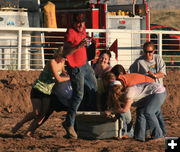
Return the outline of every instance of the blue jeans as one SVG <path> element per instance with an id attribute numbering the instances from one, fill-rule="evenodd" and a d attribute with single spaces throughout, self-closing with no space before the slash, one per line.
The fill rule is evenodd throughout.
<path id="1" fill-rule="evenodd" d="M 166 136 L 166 132 L 164 120 L 161 110 L 161 108 L 157 113 L 156 111 L 156 115 L 158 119 L 159 123 L 163 133 L 163 136 Z"/>
<path id="2" fill-rule="evenodd" d="M 123 123 L 122 135 L 128 135 L 128 137 L 133 137 L 134 136 L 133 121 L 131 116 L 131 112 L 129 109 L 128 112 L 124 113 L 122 113 L 118 116 L 122 117 Z"/>
<path id="3" fill-rule="evenodd" d="M 156 115 L 159 122 L 160 127 L 162 130 L 163 136 L 166 136 L 166 132 L 164 119 L 162 115 L 161 109 L 159 109 L 157 113 L 156 111 Z M 146 135 L 147 137 L 147 132 L 149 129 L 149 127 L 146 123 Z"/>
<path id="4" fill-rule="evenodd" d="M 141 103 L 142 104 L 137 105 L 136 116 L 135 130 L 134 134 L 134 138 L 138 140 L 145 141 L 146 133 L 146 127 L 147 125 L 150 130 L 151 138 L 154 139 L 163 137 L 163 133 L 162 128 L 164 127 L 165 130 L 164 121 L 161 113 L 159 118 L 159 114 L 161 107 L 164 102 L 166 98 L 166 92 L 162 93 L 160 93 L 151 95 L 146 98 L 146 100 L 142 100 Z M 160 118 L 160 122 L 159 120 Z M 164 124 L 161 124 L 162 123 Z"/>
<path id="5" fill-rule="evenodd" d="M 93 70 L 89 64 L 88 65 L 88 61 L 86 64 L 80 67 L 73 68 L 69 66 L 67 66 L 67 70 L 69 75 L 70 75 L 71 82 L 73 91 L 69 108 L 68 107 L 68 112 L 66 118 L 66 124 L 69 128 L 69 126 L 74 126 L 75 121 L 76 113 L 79 107 L 84 95 L 84 85 L 88 86 L 91 92 L 90 96 L 91 96 L 92 105 L 93 104 L 95 104 L 95 97 L 97 89 L 97 83 L 95 75 Z"/>

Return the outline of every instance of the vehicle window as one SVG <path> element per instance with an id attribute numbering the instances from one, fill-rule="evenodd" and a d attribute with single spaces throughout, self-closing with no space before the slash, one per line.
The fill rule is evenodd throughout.
<path id="1" fill-rule="evenodd" d="M 171 31 L 177 31 L 177 30 L 171 27 L 166 27 L 166 30 Z"/>
<path id="2" fill-rule="evenodd" d="M 163 27 L 158 27 L 153 29 L 151 30 L 163 30 Z"/>
<path id="3" fill-rule="evenodd" d="M 177 31 L 177 30 L 171 27 L 163 27 L 162 30 L 171 31 Z"/>
<path id="4" fill-rule="evenodd" d="M 171 27 L 157 27 L 159 28 L 155 28 L 151 30 L 159 30 L 172 31 L 179 31 Z"/>

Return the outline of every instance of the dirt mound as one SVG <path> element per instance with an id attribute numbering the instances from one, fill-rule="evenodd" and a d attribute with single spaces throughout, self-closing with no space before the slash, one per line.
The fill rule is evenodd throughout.
<path id="1" fill-rule="evenodd" d="M 180 81 L 179 77 L 180 73 L 180 70 L 177 70 L 173 71 L 169 70 L 168 72 L 167 70 L 167 75 L 165 79 L 164 80 L 164 84 L 166 88 L 167 92 L 167 96 L 166 101 L 163 105 L 163 114 L 167 117 L 172 118 L 170 119 L 175 118 L 180 118 L 180 92 L 179 94 L 180 88 Z"/>
<path id="2" fill-rule="evenodd" d="M 0 76 L 0 109 L 4 109 L 9 111 L 10 112 L 27 112 L 31 110 L 30 93 L 31 88 L 33 83 L 35 79 L 37 79 L 40 73 L 39 71 L 0 71 L 1 75 Z"/>
<path id="3" fill-rule="evenodd" d="M 122 139 L 87 140 L 84 139 L 72 140 L 64 138 L 65 132 L 61 124 L 64 121 L 66 112 L 54 112 L 50 117 L 46 123 L 36 130 L 35 134 L 35 138 L 24 138 L 23 135 L 28 127 L 29 123 L 25 124 L 15 135 L 11 133 L 11 129 L 16 123 L 22 119 L 26 112 L 31 111 L 31 103 L 29 98 L 31 87 L 35 79 L 39 76 L 40 72 L 38 71 L 1 71 L 0 80 L 0 129 L 0 148 L 3 152 L 7 151 L 20 152 L 18 151 L 48 152 L 46 151 L 53 152 L 69 151 L 74 152 L 120 152 L 159 152 L 165 150 L 165 141 L 159 141 L 157 142 L 153 141 L 143 142 L 139 142 L 133 139 L 122 140 Z M 164 81 L 166 88 L 168 93 L 166 101 L 163 105 L 163 114 L 165 121 L 166 128 L 168 137 L 175 137 L 180 136 L 180 92 L 179 94 L 180 86 L 180 81 L 178 78 L 180 74 L 180 71 L 168 71 L 167 76 Z M 135 114 L 134 109 L 132 109 L 133 117 L 135 122 Z"/>
<path id="4" fill-rule="evenodd" d="M 37 79 L 40 73 L 40 71 L 1 71 L 0 80 L 0 109 L 9 109 L 9 111 L 14 112 L 27 112 L 31 110 L 30 93 L 31 88 L 33 83 L 35 79 Z M 177 91 L 180 90 L 180 79 L 178 79 L 179 75 L 180 75 L 180 71 L 178 70 L 173 71 L 169 70 L 168 72 L 167 70 L 167 75 L 164 80 L 164 85 L 166 86 L 167 92 L 168 93 L 166 101 L 163 106 L 163 111 L 164 115 L 171 116 L 171 118 L 176 118 L 180 116 L 180 103 L 179 101 L 180 97 L 180 93 Z"/>

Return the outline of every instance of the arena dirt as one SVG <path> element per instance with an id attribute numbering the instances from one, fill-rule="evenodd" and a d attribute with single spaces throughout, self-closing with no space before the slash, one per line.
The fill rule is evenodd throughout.
<path id="1" fill-rule="evenodd" d="M 24 138 L 23 135 L 29 124 L 25 124 L 16 134 L 11 134 L 11 128 L 20 120 L 21 120 L 26 113 L 32 110 L 30 99 L 29 97 L 32 84 L 39 75 L 40 71 L 0 71 L 0 129 L 0 151 L 5 152 L 26 152 L 30 151 L 37 152 L 63 152 L 61 151 L 76 152 L 117 152 L 121 151 L 122 152 L 160 152 L 164 151 L 165 147 L 164 141 L 160 141 L 156 142 L 152 141 L 142 142 L 135 141 L 134 139 L 128 139 L 124 140 L 120 139 L 89 140 L 81 139 L 75 140 L 71 140 L 64 138 L 65 132 L 61 124 L 64 120 L 66 112 L 54 112 L 50 117 L 46 123 L 36 130 L 34 138 Z M 164 80 L 165 85 L 168 93 L 167 98 L 162 108 L 163 114 L 165 121 L 167 132 L 167 136 L 171 137 L 174 136 L 180 136 L 180 78 L 179 80 L 180 71 L 173 71 L 169 70 L 171 71 L 167 71 L 167 75 Z M 135 122 L 135 109 L 132 109 L 133 117 Z"/>

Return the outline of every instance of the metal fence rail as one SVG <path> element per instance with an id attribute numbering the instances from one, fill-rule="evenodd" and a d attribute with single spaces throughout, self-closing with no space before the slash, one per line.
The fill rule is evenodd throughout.
<path id="1" fill-rule="evenodd" d="M 66 29 L 58 28 L 59 29 L 41 28 L 0 28 L 0 70 L 42 70 L 46 62 L 51 59 L 54 51 L 63 45 L 64 35 Z M 115 40 L 119 41 L 118 42 L 118 52 L 117 61 L 115 58 L 115 54 L 116 53 L 112 52 L 111 65 L 122 64 L 127 70 L 132 63 L 133 63 L 135 59 L 141 55 L 143 43 L 149 40 L 153 41 L 155 43 L 157 52 L 160 56 L 162 56 L 168 68 L 180 68 L 180 40 L 174 39 L 165 39 L 165 36 L 170 35 L 180 35 L 180 31 L 156 31 L 134 30 L 119 30 L 111 29 L 107 30 L 101 29 L 87 29 L 87 33 L 92 36 L 97 40 L 97 54 L 103 49 L 110 47 Z"/>

